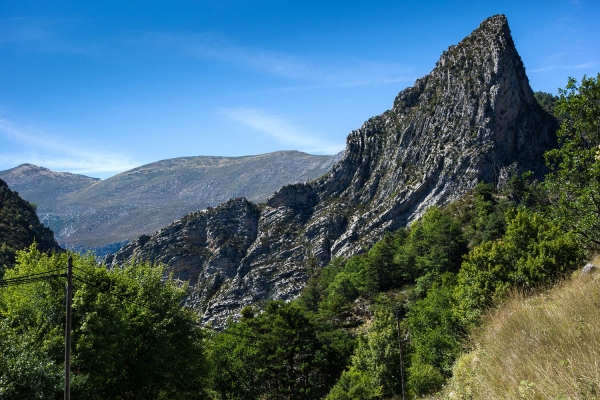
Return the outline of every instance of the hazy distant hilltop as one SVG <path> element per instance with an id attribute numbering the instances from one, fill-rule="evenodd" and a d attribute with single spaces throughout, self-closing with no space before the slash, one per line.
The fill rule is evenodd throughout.
<path id="1" fill-rule="evenodd" d="M 62 246 L 81 250 L 92 249 L 101 254 L 117 250 L 124 243 L 142 234 L 149 234 L 191 212 L 220 204 L 230 198 L 244 197 L 256 202 L 261 202 L 280 187 L 286 184 L 313 180 L 327 172 L 343 153 L 327 156 L 312 155 L 296 151 L 281 151 L 262 155 L 238 157 L 187 157 L 163 160 L 133 169 L 104 180 L 69 173 L 57 172 L 30 164 L 25 164 L 0 172 L 0 179 L 4 180 L 25 199 L 37 204 L 39 218 L 55 232 L 56 239 Z"/>

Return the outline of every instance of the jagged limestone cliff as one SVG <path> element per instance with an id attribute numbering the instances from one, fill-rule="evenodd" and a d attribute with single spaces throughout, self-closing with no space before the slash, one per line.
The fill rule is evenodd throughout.
<path id="1" fill-rule="evenodd" d="M 235 316 L 244 305 L 272 299 L 292 299 L 298 295 L 306 282 L 308 265 L 325 265 L 332 257 L 348 257 L 361 251 L 382 237 L 386 230 L 396 229 L 419 217 L 428 206 L 449 203 L 482 181 L 501 183 L 515 172 L 530 170 L 540 176 L 543 172 L 543 153 L 555 145 L 556 120 L 539 107 L 530 88 L 523 64 L 515 48 L 506 19 L 502 14 L 486 19 L 470 36 L 443 53 L 432 72 L 398 95 L 391 110 L 369 120 L 348 136 L 345 155 L 327 175 L 311 183 L 285 186 L 272 195 L 263 206 L 255 206 L 243 198 L 231 200 L 219 207 L 192 214 L 149 237 L 141 238 L 106 260 L 114 265 L 134 256 L 167 263 L 177 277 L 190 281 L 192 289 L 188 303 L 204 314 L 204 320 L 220 325 L 230 316 Z"/>

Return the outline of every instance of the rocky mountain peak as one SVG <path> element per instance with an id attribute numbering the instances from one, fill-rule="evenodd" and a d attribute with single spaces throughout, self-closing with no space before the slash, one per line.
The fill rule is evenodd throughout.
<path id="1" fill-rule="evenodd" d="M 394 101 L 392 109 L 368 120 L 358 129 L 349 134 L 344 155 L 328 174 L 313 182 L 285 186 L 272 195 L 262 207 L 249 207 L 246 214 L 232 211 L 231 203 L 191 216 L 202 231 L 219 230 L 224 221 L 238 228 L 227 239 L 227 250 L 215 243 L 200 248 L 206 255 L 196 261 L 190 257 L 187 271 L 178 270 L 178 275 L 195 283 L 188 303 L 204 314 L 204 320 L 219 325 L 245 305 L 271 299 L 293 299 L 299 294 L 307 279 L 307 264 L 322 266 L 334 257 L 348 257 L 369 247 L 387 231 L 404 226 L 417 218 L 430 206 L 447 204 L 473 188 L 480 180 L 501 184 L 514 173 L 530 170 L 541 176 L 543 169 L 543 153 L 555 145 L 556 120 L 535 103 L 522 61 L 517 53 L 505 16 L 497 15 L 486 20 L 470 35 L 444 52 L 431 73 L 416 81 L 414 86 L 401 91 Z M 177 247 L 185 241 L 176 222 L 152 236 L 141 246 L 132 245 L 122 251 L 141 258 L 163 260 L 178 256 Z M 123 260 L 123 252 L 108 261 Z M 220 219 L 212 218 L 213 213 L 221 215 Z M 227 269 L 219 269 L 218 265 L 227 265 Z M 179 264 L 167 262 L 173 268 Z"/>

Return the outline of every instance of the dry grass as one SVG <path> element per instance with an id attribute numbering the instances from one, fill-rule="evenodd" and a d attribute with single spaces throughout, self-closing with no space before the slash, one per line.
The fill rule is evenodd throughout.
<path id="1" fill-rule="evenodd" d="M 475 350 L 462 356 L 456 364 L 454 377 L 445 390 L 444 398 L 455 399 L 600 399 L 600 272 L 583 276 L 577 272 L 569 279 L 548 291 L 530 298 L 515 293 L 503 307 L 487 317 L 481 330 L 475 333 L 473 340 Z M 595 265 L 600 265 L 600 258 L 596 256 Z"/>

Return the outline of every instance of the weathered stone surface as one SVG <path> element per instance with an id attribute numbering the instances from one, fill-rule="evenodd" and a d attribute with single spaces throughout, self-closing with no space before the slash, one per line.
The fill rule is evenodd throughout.
<path id="1" fill-rule="evenodd" d="M 591 263 L 587 263 L 582 269 L 581 271 L 581 275 L 588 275 L 594 273 L 598 271 L 599 267 Z"/>
<path id="2" fill-rule="evenodd" d="M 514 46 L 506 18 L 498 15 L 487 19 L 469 36 L 443 53 L 432 72 L 398 95 L 391 110 L 369 120 L 348 136 L 345 154 L 326 176 L 310 183 L 285 186 L 272 195 L 261 209 L 247 205 L 247 217 L 239 216 L 236 221 L 257 221 L 234 225 L 241 230 L 228 231 L 228 239 L 235 242 L 235 257 L 228 258 L 227 267 L 221 270 L 212 257 L 198 258 L 186 263 L 194 289 L 188 303 L 204 314 L 204 321 L 220 325 L 247 304 L 258 303 L 271 299 L 294 299 L 306 283 L 308 265 L 324 265 L 333 257 L 347 257 L 362 251 L 382 237 L 385 231 L 399 228 L 416 219 L 430 206 L 448 204 L 482 181 L 502 184 L 512 173 L 530 170 L 539 176 L 543 173 L 543 153 L 555 145 L 556 120 L 538 106 L 530 88 L 523 64 Z M 179 247 L 184 246 L 181 221 L 154 234 L 146 245 L 134 246 L 129 253 L 166 262 L 174 269 L 182 269 L 177 262 Z M 226 221 L 209 219 L 215 213 L 226 213 L 233 203 L 229 202 L 215 209 L 188 216 L 189 221 L 215 231 Z M 218 243 L 198 241 L 198 249 L 212 254 L 222 251 Z M 173 232 L 172 241 L 162 238 L 167 230 Z M 119 252 L 113 260 L 123 256 Z"/>

